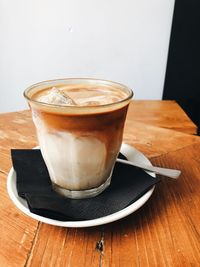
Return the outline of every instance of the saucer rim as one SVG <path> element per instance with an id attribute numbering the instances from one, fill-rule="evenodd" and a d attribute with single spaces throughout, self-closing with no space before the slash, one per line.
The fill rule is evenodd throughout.
<path id="1" fill-rule="evenodd" d="M 77 228 L 89 227 L 101 225 L 113 222 L 123 218 L 133 213 L 145 204 L 152 195 L 155 188 L 155 185 L 151 187 L 148 191 L 132 204 L 125 208 L 112 214 L 102 217 L 94 219 L 89 220 L 77 221 L 61 221 L 44 217 L 40 215 L 35 214 L 30 211 L 27 205 L 26 200 L 18 196 L 16 186 L 16 172 L 12 166 L 7 177 L 7 190 L 10 198 L 18 209 L 20 210 L 28 216 L 41 222 L 56 226 L 64 227 Z M 148 158 L 141 152 L 132 146 L 127 144 L 123 143 L 120 150 L 131 162 L 130 156 L 134 154 L 138 155 L 139 161 L 147 164 L 152 165 Z M 156 177 L 156 175 L 148 172 L 152 177 Z M 40 147 L 36 147 L 33 149 L 37 149 Z"/>

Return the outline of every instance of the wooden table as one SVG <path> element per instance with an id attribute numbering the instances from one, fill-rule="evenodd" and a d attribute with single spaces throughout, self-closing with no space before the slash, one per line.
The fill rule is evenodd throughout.
<path id="1" fill-rule="evenodd" d="M 196 131 L 196 127 L 174 101 L 134 101 L 130 107 L 124 134 L 124 141 L 142 151 L 155 165 L 181 169 L 182 173 L 181 177 L 176 181 L 165 178 L 157 185 L 153 194 L 147 203 L 136 212 L 125 218 L 107 225 L 96 227 L 78 229 L 57 227 L 41 223 L 28 217 L 18 210 L 8 197 L 6 186 L 7 175 L 11 166 L 10 153 L 10 148 L 31 148 L 37 144 L 34 129 L 29 111 L 10 113 L 0 115 L 0 225 L 0 267 L 43 266 L 51 267 L 73 266 L 120 266 L 124 267 L 133 266 L 200 266 L 200 152 L 200 138 L 194 135 Z M 99 240 L 102 248 L 97 249 Z"/>

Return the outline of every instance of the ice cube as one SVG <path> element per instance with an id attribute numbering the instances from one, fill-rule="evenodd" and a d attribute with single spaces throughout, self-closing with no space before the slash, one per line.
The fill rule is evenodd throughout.
<path id="1" fill-rule="evenodd" d="M 41 102 L 49 104 L 63 105 L 66 106 L 71 105 L 75 105 L 74 101 L 70 98 L 62 91 L 55 87 L 53 87 L 48 93 L 39 97 L 38 100 Z"/>

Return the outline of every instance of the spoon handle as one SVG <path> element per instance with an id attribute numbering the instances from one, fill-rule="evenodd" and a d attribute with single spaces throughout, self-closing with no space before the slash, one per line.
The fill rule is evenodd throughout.
<path id="1" fill-rule="evenodd" d="M 181 172 L 180 170 L 171 169 L 158 167 L 143 164 L 135 163 L 134 163 L 130 161 L 122 159 L 117 158 L 117 162 L 119 162 L 130 165 L 140 168 L 147 171 L 154 172 L 155 174 L 159 174 L 165 176 L 175 179 L 176 179 L 180 176 Z"/>

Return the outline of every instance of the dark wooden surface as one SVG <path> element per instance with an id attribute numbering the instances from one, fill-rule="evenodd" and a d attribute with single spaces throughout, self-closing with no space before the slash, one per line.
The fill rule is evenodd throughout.
<path id="1" fill-rule="evenodd" d="M 29 218 L 16 208 L 9 198 L 6 187 L 7 174 L 11 166 L 10 153 L 10 148 L 31 148 L 37 144 L 34 128 L 29 111 L 25 111 L 5 114 L 0 114 L 0 222 L 0 267 L 43 266 L 51 267 L 74 266 L 193 266 L 199 266 L 200 260 L 200 214 L 199 210 L 200 202 L 200 138 L 187 133 L 189 128 L 191 133 L 195 133 L 195 125 L 186 118 L 184 112 L 173 102 L 166 103 L 161 101 L 134 101 L 131 105 L 128 116 L 124 136 L 124 141 L 134 146 L 145 154 L 155 165 L 181 169 L 182 173 L 181 177 L 176 181 L 162 177 L 153 194 L 147 203 L 137 211 L 124 219 L 107 225 L 80 229 L 65 228 L 48 225 Z M 177 107 L 178 119 L 173 118 L 169 119 L 172 109 Z M 97 248 L 98 243 L 102 244 L 102 250 Z M 148 115 L 143 111 L 148 107 Z M 165 108 L 164 119 L 162 112 Z M 182 122 L 186 120 L 186 125 Z M 164 121 L 167 116 L 167 122 Z"/>

